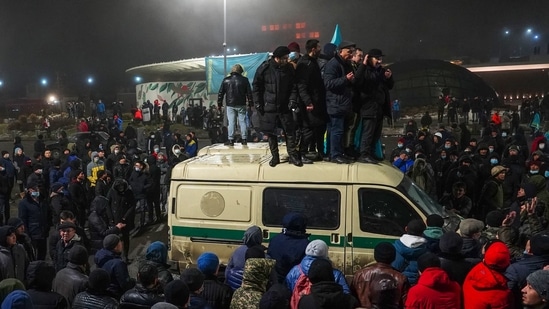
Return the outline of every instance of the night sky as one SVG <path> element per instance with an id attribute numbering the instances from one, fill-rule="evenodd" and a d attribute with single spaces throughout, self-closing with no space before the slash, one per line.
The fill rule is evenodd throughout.
<path id="1" fill-rule="evenodd" d="M 57 75 L 67 89 L 85 89 L 88 76 L 94 77 L 94 87 L 105 92 L 114 92 L 120 87 L 131 86 L 132 78 L 123 72 L 128 68 L 146 64 L 222 54 L 223 30 L 223 0 L 0 0 L 0 80 L 4 81 L 1 91 L 15 95 L 23 93 L 26 83 L 36 83 L 42 78 L 47 78 L 52 85 Z M 533 35 L 539 35 L 538 44 L 542 46 L 542 53 L 546 53 L 549 40 L 549 1 L 470 0 L 440 1 L 379 0 L 372 1 L 360 0 L 329 1 L 319 0 L 227 0 L 228 19 L 227 38 L 228 47 L 237 49 L 237 53 L 268 51 L 295 40 L 295 30 L 262 32 L 261 25 L 306 23 L 306 31 L 319 31 L 321 44 L 330 42 L 336 23 L 340 25 L 344 39 L 354 41 L 363 49 L 380 48 L 386 53 L 385 62 L 417 58 L 449 59 L 466 56 L 484 61 L 499 55 L 526 53 L 534 47 Z M 533 30 L 529 37 L 524 34 L 529 26 Z M 512 32 L 504 37 L 504 28 Z M 299 40 L 304 53 L 304 40 Z"/>

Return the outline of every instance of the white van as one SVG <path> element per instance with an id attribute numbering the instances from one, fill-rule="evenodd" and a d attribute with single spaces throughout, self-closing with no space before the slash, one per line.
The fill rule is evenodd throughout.
<path id="1" fill-rule="evenodd" d="M 323 239 L 330 247 L 329 256 L 337 267 L 349 275 L 373 260 L 373 248 L 381 241 L 393 241 L 404 233 L 404 228 L 411 219 L 422 218 L 434 213 L 447 217 L 442 208 L 400 171 L 387 163 L 373 164 L 354 163 L 349 165 L 320 162 L 299 167 L 286 163 L 282 163 L 273 168 L 267 164 L 271 158 L 267 143 L 249 143 L 248 146 L 237 145 L 230 147 L 218 144 L 206 147 L 199 152 L 198 156 L 180 163 L 173 168 L 171 179 L 169 206 L 169 257 L 183 268 L 196 263 L 197 256 L 206 251 L 216 252 L 222 263 L 226 263 L 234 250 L 241 244 L 244 231 L 253 224 L 262 227 L 265 246 L 274 235 L 281 232 L 282 217 L 289 212 L 304 213 L 308 219 L 307 232 L 311 234 L 310 239 Z M 285 152 L 285 145 L 280 145 L 281 154 Z"/>

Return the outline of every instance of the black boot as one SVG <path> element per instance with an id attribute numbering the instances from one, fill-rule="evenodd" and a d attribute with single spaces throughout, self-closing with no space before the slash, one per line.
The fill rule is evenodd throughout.
<path id="1" fill-rule="evenodd" d="M 313 160 L 309 159 L 307 156 L 303 155 L 301 155 L 301 162 L 304 164 L 313 164 Z"/>
<path id="2" fill-rule="evenodd" d="M 294 154 L 289 155 L 288 163 L 289 161 L 289 163 L 299 167 L 303 166 L 303 163 L 299 155 L 298 155 L 294 153 Z M 311 162 L 312 164 L 312 161 Z"/>
<path id="3" fill-rule="evenodd" d="M 278 142 L 276 136 L 269 136 L 269 139 L 268 139 L 270 151 L 272 155 L 272 158 L 269 164 L 272 167 L 274 167 L 280 163 L 279 153 L 278 146 Z"/>
<path id="4" fill-rule="evenodd" d="M 223 144 L 229 146 L 234 146 L 234 140 L 228 140 L 228 141 Z"/>
<path id="5" fill-rule="evenodd" d="M 242 139 L 241 144 L 242 145 L 247 145 L 247 139 Z"/>

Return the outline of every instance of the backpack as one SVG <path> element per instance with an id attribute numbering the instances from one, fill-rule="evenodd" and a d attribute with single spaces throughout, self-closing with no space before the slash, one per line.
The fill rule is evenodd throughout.
<path id="1" fill-rule="evenodd" d="M 309 279 L 307 275 L 303 272 L 301 265 L 299 265 L 300 275 L 297 280 L 291 295 L 290 306 L 291 309 L 297 309 L 298 307 L 299 302 L 302 296 L 310 294 L 310 292 L 312 284 Z"/>

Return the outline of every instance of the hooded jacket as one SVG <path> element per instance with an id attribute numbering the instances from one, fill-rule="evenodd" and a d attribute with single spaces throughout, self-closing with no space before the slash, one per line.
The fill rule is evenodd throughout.
<path id="1" fill-rule="evenodd" d="M 443 269 L 436 267 L 432 267 L 424 270 L 424 271 L 420 276 L 416 285 L 410 289 L 406 301 L 406 308 L 415 309 L 461 309 L 461 289 L 459 284 L 451 280 Z"/>
<path id="2" fill-rule="evenodd" d="M 7 297 L 3 301 L 1 307 L 3 309 L 31 309 L 35 308 L 30 297 L 26 291 L 20 290 L 16 290 L 7 295 Z"/>
<path id="3" fill-rule="evenodd" d="M 95 264 L 108 272 L 111 280 L 110 286 L 107 290 L 113 297 L 118 298 L 128 290 L 135 286 L 135 279 L 130 278 L 127 265 L 122 260 L 120 256 L 112 251 L 103 248 L 97 252 L 94 258 Z"/>
<path id="4" fill-rule="evenodd" d="M 107 209 L 109 205 L 109 201 L 106 197 L 102 196 L 96 196 L 91 204 L 90 210 L 90 214 L 88 218 L 89 226 L 90 237 L 92 248 L 99 250 L 103 245 L 103 241 L 104 237 L 110 234 L 118 234 L 122 232 L 114 225 L 109 225 L 109 220 L 107 214 Z"/>
<path id="5" fill-rule="evenodd" d="M 253 226 L 248 228 L 244 234 L 243 241 L 244 244 L 238 247 L 230 258 L 227 265 L 225 272 L 226 283 L 234 290 L 235 290 L 241 286 L 244 269 L 245 261 L 245 254 L 248 248 L 258 245 L 261 245 L 263 238 L 261 230 L 258 226 Z"/>
<path id="6" fill-rule="evenodd" d="M 7 234 L 14 228 L 10 226 L 2 226 L 0 229 L 0 254 L 5 255 L 9 260 L 2 257 L 2 264 L 3 272 L 7 271 L 8 276 L 2 277 L 3 278 L 9 278 L 7 277 L 15 278 L 23 282 L 25 281 L 27 267 L 29 262 L 26 252 L 23 246 L 19 244 L 14 244 L 16 245 L 9 247 L 6 241 Z"/>
<path id="7" fill-rule="evenodd" d="M 417 260 L 420 256 L 428 251 L 426 243 L 427 241 L 422 237 L 406 234 L 404 234 L 399 240 L 394 241 L 394 246 L 396 250 L 396 256 L 395 261 L 390 265 L 401 272 L 408 278 L 410 285 L 415 285 L 418 277 L 418 271 Z"/>
<path id="8" fill-rule="evenodd" d="M 63 309 L 68 308 L 67 302 L 63 296 L 55 292 L 52 292 L 53 279 L 55 278 L 55 271 L 53 267 L 44 261 L 35 261 L 30 263 L 27 272 L 27 292 L 32 300 L 35 309 Z"/>
<path id="9" fill-rule="evenodd" d="M 246 261 L 244 273 L 241 287 L 236 290 L 231 301 L 230 309 L 253 309 L 258 308 L 259 303 L 263 294 L 266 292 L 266 288 L 271 272 L 273 269 L 276 261 L 271 259 L 251 258 Z"/>
<path id="10" fill-rule="evenodd" d="M 170 266 L 167 263 L 167 247 L 164 243 L 159 241 L 154 241 L 156 242 L 151 243 L 147 249 L 145 257 L 147 259 L 140 264 L 148 263 L 156 267 L 158 274 L 158 278 L 162 287 L 163 287 L 168 283 L 174 280 L 172 275 L 169 271 Z"/>
<path id="11" fill-rule="evenodd" d="M 109 224 L 113 225 L 125 221 L 127 225 L 125 228 L 129 230 L 134 228 L 135 208 L 136 202 L 133 193 L 125 179 L 116 179 L 113 184 L 112 188 L 107 195 L 107 199 L 109 200 L 109 205 L 107 209 L 107 215 L 109 219 Z"/>
<path id="12" fill-rule="evenodd" d="M 301 262 L 301 261 L 305 255 L 306 248 L 309 242 L 308 238 L 309 234 L 306 234 L 306 218 L 302 215 L 295 213 L 290 213 L 285 215 L 282 222 L 283 226 L 282 232 L 271 239 L 268 249 L 267 254 L 277 262 L 275 268 L 279 283 L 284 282 L 287 274 L 291 268 Z"/>
<path id="13" fill-rule="evenodd" d="M 510 265 L 510 258 L 509 251 L 503 242 L 495 242 L 490 245 L 485 254 L 484 261 L 476 265 L 468 274 L 463 285 L 464 307 L 474 309 L 478 308 L 507 309 L 514 308 L 512 294 L 507 285 L 507 280 L 502 272 Z"/>

